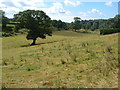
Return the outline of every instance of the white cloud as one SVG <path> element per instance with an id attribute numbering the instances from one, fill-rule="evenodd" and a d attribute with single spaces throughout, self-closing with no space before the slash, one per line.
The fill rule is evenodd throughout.
<path id="1" fill-rule="evenodd" d="M 49 15 L 53 21 L 53 19 L 57 20 L 61 20 L 65 22 L 69 22 L 73 21 L 74 16 L 72 15 L 64 15 L 64 16 L 61 14 L 56 14 L 58 15 L 52 14 L 54 15 L 51 14 Z"/>
<path id="2" fill-rule="evenodd" d="M 12 18 L 14 14 L 18 13 L 20 11 L 28 9 L 32 9 L 39 10 L 39 7 L 41 7 L 45 6 L 44 1 L 45 0 L 0 0 L 0 9 L 5 11 L 7 17 Z"/>
<path id="3" fill-rule="evenodd" d="M 112 6 L 112 1 L 108 1 L 110 2 L 106 2 L 105 5 L 110 6 Z"/>
<path id="4" fill-rule="evenodd" d="M 79 17 L 83 20 L 87 20 L 91 18 L 88 12 L 80 12 L 79 14 L 81 15 Z"/>
<path id="5" fill-rule="evenodd" d="M 80 12 L 80 16 L 83 17 L 88 17 L 88 14 L 84 12 Z"/>
<path id="6" fill-rule="evenodd" d="M 40 8 L 40 10 L 42 10 L 46 12 L 46 14 L 50 16 L 52 20 L 53 19 L 60 20 L 67 22 L 71 22 L 73 19 L 72 15 L 71 17 L 71 12 L 64 9 L 63 5 L 60 3 L 53 3 L 53 6 L 52 6 L 48 8 Z"/>
<path id="7" fill-rule="evenodd" d="M 42 10 L 48 15 L 52 18 L 50 19 L 55 19 L 69 22 L 73 21 L 74 15 L 71 15 L 73 14 L 69 11 L 65 10 L 65 8 L 64 8 L 62 3 L 58 2 L 54 2 L 53 5 L 48 8 L 48 7 L 46 8 L 44 7 L 45 5 L 44 1 L 46 0 L 0 0 L 0 9 L 4 10 L 6 12 L 6 16 L 10 18 L 12 18 L 14 14 L 19 13 L 17 12 L 22 11 L 27 9 Z M 90 15 L 93 14 L 97 15 L 97 14 L 101 15 L 103 13 L 101 12 L 100 11 L 96 9 L 93 9 L 87 12 L 81 12 L 79 13 L 79 17 L 83 18 L 81 19 L 86 19 L 90 18 Z M 74 1 L 74 2 L 71 0 L 72 1 L 66 0 L 64 0 L 64 4 L 66 5 L 77 6 L 81 4 L 80 1 Z"/>
<path id="8" fill-rule="evenodd" d="M 31 6 L 26 6 L 21 9 L 23 10 L 27 10 L 28 9 L 35 10 L 39 10 L 39 8 L 33 6 L 29 7 Z"/>
<path id="9" fill-rule="evenodd" d="M 65 21 L 69 21 L 73 19 L 74 18 L 70 18 L 71 16 L 70 17 L 71 12 L 64 9 L 64 8 L 62 4 L 57 2 L 53 3 L 53 4 L 52 6 L 48 8 L 44 8 L 44 7 L 42 8 L 41 6 L 44 6 L 44 0 L 13 0 L 15 1 L 11 0 L 7 1 L 9 0 L 1 0 L 0 5 L 0 9 L 4 11 L 5 11 L 6 16 L 10 18 L 12 18 L 14 17 L 12 16 L 20 11 L 27 10 L 27 9 L 42 10 L 48 15 L 52 18 L 50 19 L 55 19 L 59 20 L 60 19 Z"/>
<path id="10" fill-rule="evenodd" d="M 45 6 L 44 1 L 45 0 L 1 0 L 0 3 L 1 4 L 3 4 L 7 6 L 8 7 L 20 7 L 27 6 L 31 6 L 34 7 L 32 6 L 36 7 L 40 7 Z"/>
<path id="11" fill-rule="evenodd" d="M 10 18 L 12 18 L 14 14 L 19 13 L 17 12 L 21 11 L 21 9 L 13 7 L 8 7 L 10 8 L 4 8 L 1 10 L 5 11 L 6 16 Z"/>
<path id="12" fill-rule="evenodd" d="M 45 0 L 27 0 L 26 4 L 28 4 L 30 6 L 38 7 L 45 6 L 44 1 Z"/>
<path id="13" fill-rule="evenodd" d="M 96 9 L 92 9 L 91 11 L 88 11 L 88 13 L 96 14 L 100 14 L 101 16 L 102 12 L 100 12 L 100 11 Z"/>
<path id="14" fill-rule="evenodd" d="M 85 12 L 80 12 L 79 14 L 81 18 L 81 19 L 85 20 L 83 19 L 89 20 L 87 19 L 92 19 L 94 15 L 94 18 L 97 17 L 95 18 L 100 17 L 105 15 L 100 11 L 96 9 L 92 9 L 92 10 Z"/>
<path id="15" fill-rule="evenodd" d="M 0 8 L 6 8 L 6 5 L 5 5 L 1 3 L 0 4 Z"/>
<path id="16" fill-rule="evenodd" d="M 80 2 L 109 2 L 107 1 L 119 2 L 119 0 L 80 0 Z M 55 1 L 60 2 L 64 0 L 46 0 L 44 1 L 51 2 L 57 2 Z M 76 0 L 72 0 L 70 1 L 74 1 Z"/>
<path id="17" fill-rule="evenodd" d="M 64 0 L 64 4 L 70 6 L 75 6 L 73 7 L 80 5 L 82 3 L 79 1 L 73 2 L 68 0 Z"/>
<path id="18" fill-rule="evenodd" d="M 61 3 L 53 3 L 53 6 L 52 6 L 48 8 L 41 8 L 41 10 L 42 10 L 49 14 L 70 14 L 71 12 L 70 11 L 66 11 Z"/>
<path id="19" fill-rule="evenodd" d="M 65 13 L 65 11 L 62 4 L 60 3 L 53 3 L 53 6 L 47 9 L 49 13 Z"/>
<path id="20" fill-rule="evenodd" d="M 67 15 L 71 15 L 71 12 L 70 11 L 66 11 L 65 15 L 66 14 Z"/>
<path id="21" fill-rule="evenodd" d="M 24 0 L 25 1 L 17 0 L 13 0 L 15 1 L 12 0 L 12 2 L 16 7 L 19 7 L 28 6 L 28 1 Z"/>

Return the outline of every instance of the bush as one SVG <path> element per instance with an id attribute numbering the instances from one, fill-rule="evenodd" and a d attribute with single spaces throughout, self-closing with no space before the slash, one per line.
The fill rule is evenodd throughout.
<path id="1" fill-rule="evenodd" d="M 100 29 L 100 35 L 110 34 L 115 33 L 116 33 L 120 32 L 120 28 L 107 28 L 103 29 Z"/>

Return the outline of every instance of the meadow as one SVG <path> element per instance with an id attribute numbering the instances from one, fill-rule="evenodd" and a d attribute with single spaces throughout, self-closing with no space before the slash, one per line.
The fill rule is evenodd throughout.
<path id="1" fill-rule="evenodd" d="M 85 33 L 69 31 L 58 31 L 54 32 L 52 37 L 47 37 L 46 39 L 42 39 L 38 38 L 37 41 L 37 45 L 31 46 L 30 47 L 31 40 L 26 40 L 26 35 L 22 35 L 22 34 L 15 36 L 7 37 L 3 37 L 2 40 L 2 64 L 1 62 L 2 68 L 2 82 L 3 88 L 117 88 L 118 86 L 118 33 L 106 35 L 101 35 L 100 36 L 98 32 L 93 32 Z"/>

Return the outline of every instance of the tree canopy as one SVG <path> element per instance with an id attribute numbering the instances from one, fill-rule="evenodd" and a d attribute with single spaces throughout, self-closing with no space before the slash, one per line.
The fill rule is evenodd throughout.
<path id="1" fill-rule="evenodd" d="M 33 43 L 30 45 L 34 45 L 37 38 L 39 37 L 43 39 L 45 39 L 47 34 L 48 35 L 50 36 L 52 35 L 52 31 L 69 30 L 74 30 L 76 31 L 82 29 L 87 31 L 90 30 L 95 31 L 93 30 L 98 30 L 103 33 L 103 31 L 104 31 L 108 33 L 117 32 L 119 31 L 116 31 L 120 29 L 120 16 L 119 14 L 114 17 L 115 18 L 103 19 L 85 20 L 83 20 L 79 17 L 73 17 L 74 21 L 70 23 L 64 22 L 61 20 L 51 20 L 51 18 L 42 11 L 40 10 L 27 10 L 20 12 L 19 13 L 14 15 L 14 18 L 9 19 L 5 16 L 5 12 L 2 10 L 0 10 L 0 27 L 2 27 L 2 36 L 7 36 L 18 35 L 15 33 L 22 33 L 22 34 L 27 32 L 28 33 L 26 37 L 28 40 L 31 39 L 33 40 Z"/>
<path id="2" fill-rule="evenodd" d="M 2 22 L 2 28 L 5 29 L 7 24 L 9 23 L 9 19 L 5 16 L 5 12 L 2 10 L 0 10 L 0 25 Z"/>
<path id="3" fill-rule="evenodd" d="M 14 20 L 18 22 L 17 27 L 22 28 L 30 29 L 29 30 L 27 37 L 26 37 L 28 40 L 31 39 L 33 40 L 33 43 L 30 45 L 35 45 L 35 42 L 38 37 L 43 38 L 41 39 L 45 39 L 46 37 L 46 35 L 52 36 L 51 25 L 51 21 L 50 17 L 46 15 L 47 14 L 42 11 L 38 10 L 26 10 L 22 12 L 18 12 L 20 13 L 14 15 Z"/>
<path id="4" fill-rule="evenodd" d="M 74 29 L 76 30 L 74 31 L 81 29 L 81 22 L 80 24 L 81 18 L 77 17 L 74 17 L 73 28 Z"/>
<path id="5" fill-rule="evenodd" d="M 52 26 L 57 28 L 59 30 L 64 30 L 69 29 L 67 27 L 67 23 L 64 22 L 60 20 L 52 20 Z"/>

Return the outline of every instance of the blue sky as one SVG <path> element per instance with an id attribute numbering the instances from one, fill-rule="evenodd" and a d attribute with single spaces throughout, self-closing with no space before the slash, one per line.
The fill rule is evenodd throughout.
<path id="1" fill-rule="evenodd" d="M 118 15 L 118 0 L 100 0 L 69 0 L 0 0 L 0 9 L 4 10 L 6 12 L 6 16 L 10 18 L 13 18 L 13 15 L 19 12 L 19 11 L 28 10 L 26 9 L 42 10 L 48 15 L 49 15 L 51 19 L 55 19 L 59 20 L 59 19 L 66 22 L 71 22 L 75 16 L 79 17 L 84 20 L 93 19 L 104 19 L 113 18 L 117 13 Z"/>

